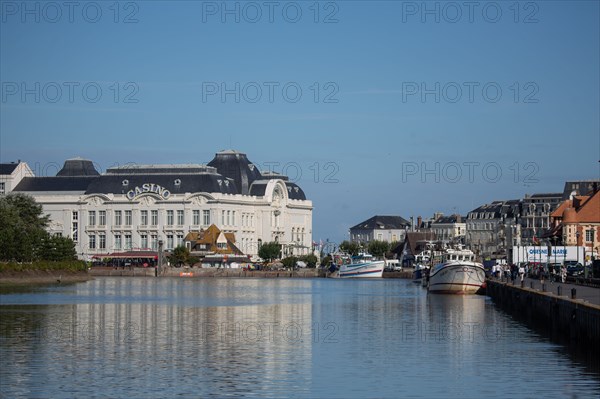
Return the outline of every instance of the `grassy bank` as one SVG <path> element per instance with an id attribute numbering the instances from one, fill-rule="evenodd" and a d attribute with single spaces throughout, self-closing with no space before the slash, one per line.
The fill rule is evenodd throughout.
<path id="1" fill-rule="evenodd" d="M 63 261 L 59 262 L 43 261 L 24 263 L 11 262 L 5 263 L 0 263 L 0 288 L 2 288 L 2 292 L 6 292 L 6 289 L 12 289 L 20 287 L 26 287 L 34 285 L 59 284 L 81 282 L 86 281 L 92 278 L 88 273 L 86 263 L 81 261 Z"/>

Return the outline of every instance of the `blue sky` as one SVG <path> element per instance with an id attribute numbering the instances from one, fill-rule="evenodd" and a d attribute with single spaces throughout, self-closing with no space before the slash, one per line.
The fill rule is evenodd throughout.
<path id="1" fill-rule="evenodd" d="M 345 1 L 248 2 L 152 1 L 116 2 L 80 2 L 71 10 L 61 2 L 17 2 L 1 0 L 0 5 L 0 78 L 1 82 L 0 161 L 25 160 L 40 174 L 52 175 L 67 157 L 81 156 L 94 160 L 102 171 L 114 164 L 208 162 L 218 150 L 233 148 L 244 152 L 259 166 L 289 173 L 315 203 L 313 239 L 344 240 L 349 227 L 375 214 L 398 214 L 404 217 L 468 211 L 491 200 L 521 198 L 527 193 L 561 191 L 565 180 L 600 178 L 600 60 L 599 1 L 474 2 L 471 10 L 461 2 Z"/>

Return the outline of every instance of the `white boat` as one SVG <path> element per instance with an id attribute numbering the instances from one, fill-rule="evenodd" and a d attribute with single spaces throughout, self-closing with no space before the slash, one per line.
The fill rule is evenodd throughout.
<path id="1" fill-rule="evenodd" d="M 339 272 L 339 277 L 344 278 L 381 278 L 384 270 L 385 264 L 385 260 L 376 260 L 371 254 L 360 254 L 356 256 L 353 256 L 350 263 L 340 265 Z"/>
<path id="2" fill-rule="evenodd" d="M 447 249 L 443 255 L 442 262 L 434 266 L 430 271 L 428 288 L 430 292 L 435 293 L 462 294 L 474 294 L 484 286 L 485 282 L 485 271 L 482 264 L 474 261 L 475 257 L 472 251 L 458 248 L 460 249 Z"/>

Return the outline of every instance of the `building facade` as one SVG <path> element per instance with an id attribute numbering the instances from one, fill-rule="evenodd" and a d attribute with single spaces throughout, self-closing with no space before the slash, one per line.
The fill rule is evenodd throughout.
<path id="1" fill-rule="evenodd" d="M 460 215 L 454 215 L 444 216 L 442 215 L 437 217 L 430 225 L 431 231 L 436 235 L 437 239 L 446 242 L 463 242 L 466 235 L 466 227 L 465 218 Z"/>
<path id="2" fill-rule="evenodd" d="M 18 162 L 4 163 L 0 163 L 0 196 L 11 192 L 14 188 L 23 178 L 28 177 L 33 177 L 34 174 L 30 168 L 26 163 L 19 160 Z"/>
<path id="3" fill-rule="evenodd" d="M 466 242 L 472 250 L 482 257 L 503 257 L 509 255 L 507 248 L 518 239 L 507 233 L 515 230 L 520 207 L 520 200 L 509 200 L 507 201 L 495 201 L 489 204 L 483 205 L 469 212 L 466 222 Z"/>
<path id="4" fill-rule="evenodd" d="M 233 233 L 237 239 L 236 245 L 245 254 L 256 258 L 262 242 L 277 241 L 294 254 L 310 254 L 312 239 L 312 202 L 307 199 L 302 189 L 285 176 L 272 173 L 263 173 L 240 152 L 230 150 L 217 153 L 214 159 L 206 165 L 196 164 L 174 165 L 128 165 L 109 169 L 100 175 L 89 160 L 69 159 L 55 177 L 36 177 L 25 175 L 13 183 L 13 192 L 25 193 L 34 197 L 51 219 L 49 229 L 51 233 L 70 237 L 75 241 L 78 254 L 82 259 L 89 259 L 95 255 L 126 250 L 156 250 L 160 240 L 167 250 L 182 244 L 189 232 L 205 229 L 214 224 L 224 233 Z"/>
<path id="5" fill-rule="evenodd" d="M 597 257 L 600 250 L 600 190 L 596 186 L 595 191 L 589 192 L 589 195 L 577 196 L 573 195 L 562 203 L 552 214 L 553 227 L 549 231 L 547 235 L 548 239 L 560 245 L 585 247 L 589 260 Z"/>
<path id="6" fill-rule="evenodd" d="M 558 207 L 562 200 L 563 193 L 548 193 L 546 194 L 540 194 L 526 195 L 522 201 L 520 218 L 521 238 L 522 242 L 528 244 L 535 244 L 539 238 L 550 226 L 550 214 Z"/>
<path id="7" fill-rule="evenodd" d="M 354 242 L 363 243 L 367 243 L 375 240 L 379 241 L 394 242 L 404 241 L 406 231 L 410 228 L 411 223 L 405 219 L 399 216 L 382 216 L 376 215 L 350 228 L 350 240 Z"/>

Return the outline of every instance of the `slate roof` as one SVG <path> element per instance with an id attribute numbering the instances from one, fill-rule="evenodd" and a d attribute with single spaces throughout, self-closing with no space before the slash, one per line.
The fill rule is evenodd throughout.
<path id="1" fill-rule="evenodd" d="M 378 229 L 403 229 L 407 226 L 410 226 L 410 222 L 403 218 L 399 216 L 384 216 L 376 215 L 352 227 L 351 226 L 351 230 L 360 229 L 365 229 L 369 230 Z"/>
<path id="2" fill-rule="evenodd" d="M 178 174 L 161 174 L 155 175 L 145 174 L 143 175 L 104 175 L 97 178 L 92 181 L 86 191 L 86 194 L 102 193 L 106 194 L 111 193 L 126 193 L 130 190 L 141 186 L 146 183 L 155 183 L 167 189 L 173 194 L 203 192 L 214 192 L 232 194 L 238 193 L 235 182 L 230 179 L 226 179 L 219 175 L 215 174 L 180 175 Z M 125 180 L 128 184 L 124 185 Z"/>
<path id="3" fill-rule="evenodd" d="M 80 158 L 67 159 L 64 164 L 62 169 L 57 173 L 57 176 L 99 176 L 100 174 L 95 168 L 92 161 Z"/>
<path id="4" fill-rule="evenodd" d="M 442 224 L 461 223 L 465 223 L 466 217 L 458 215 L 451 215 L 447 216 L 443 216 L 434 221 L 433 220 L 433 224 Z"/>
<path id="5" fill-rule="evenodd" d="M 250 191 L 250 187 L 253 182 L 262 178 L 259 169 L 247 159 L 246 154 L 231 150 L 224 151 L 218 152 L 208 165 L 216 168 L 219 174 L 232 179 L 236 182 L 240 191 L 240 194 L 248 195 Z"/>
<path id="6" fill-rule="evenodd" d="M 92 181 L 96 180 L 98 177 L 87 176 L 82 177 L 26 177 L 22 179 L 13 191 L 20 192 L 54 191 L 58 192 L 63 191 L 72 191 L 85 192 Z"/>
<path id="7" fill-rule="evenodd" d="M 64 191 L 79 191 L 87 194 L 104 193 L 123 194 L 146 183 L 154 183 L 166 188 L 173 194 L 202 192 L 264 196 L 266 185 L 269 180 L 279 178 L 285 181 L 290 199 L 306 200 L 305 192 L 296 184 L 288 181 L 286 176 L 271 174 L 262 175 L 256 166 L 249 161 L 244 153 L 230 150 L 217 153 L 212 161 L 207 165 L 194 164 L 180 165 L 126 165 L 108 169 L 106 174 L 100 175 L 95 168 L 92 161 L 80 158 L 66 160 L 63 167 L 55 177 L 26 177 L 13 190 L 26 192 L 47 191 L 57 192 Z M 3 169 L 14 169 L 17 164 L 1 164 Z"/>
<path id="8" fill-rule="evenodd" d="M 10 162 L 12 163 L 0 163 L 0 175 L 9 175 L 13 173 L 13 171 L 17 168 L 18 164 L 19 163 L 14 162 Z"/>

